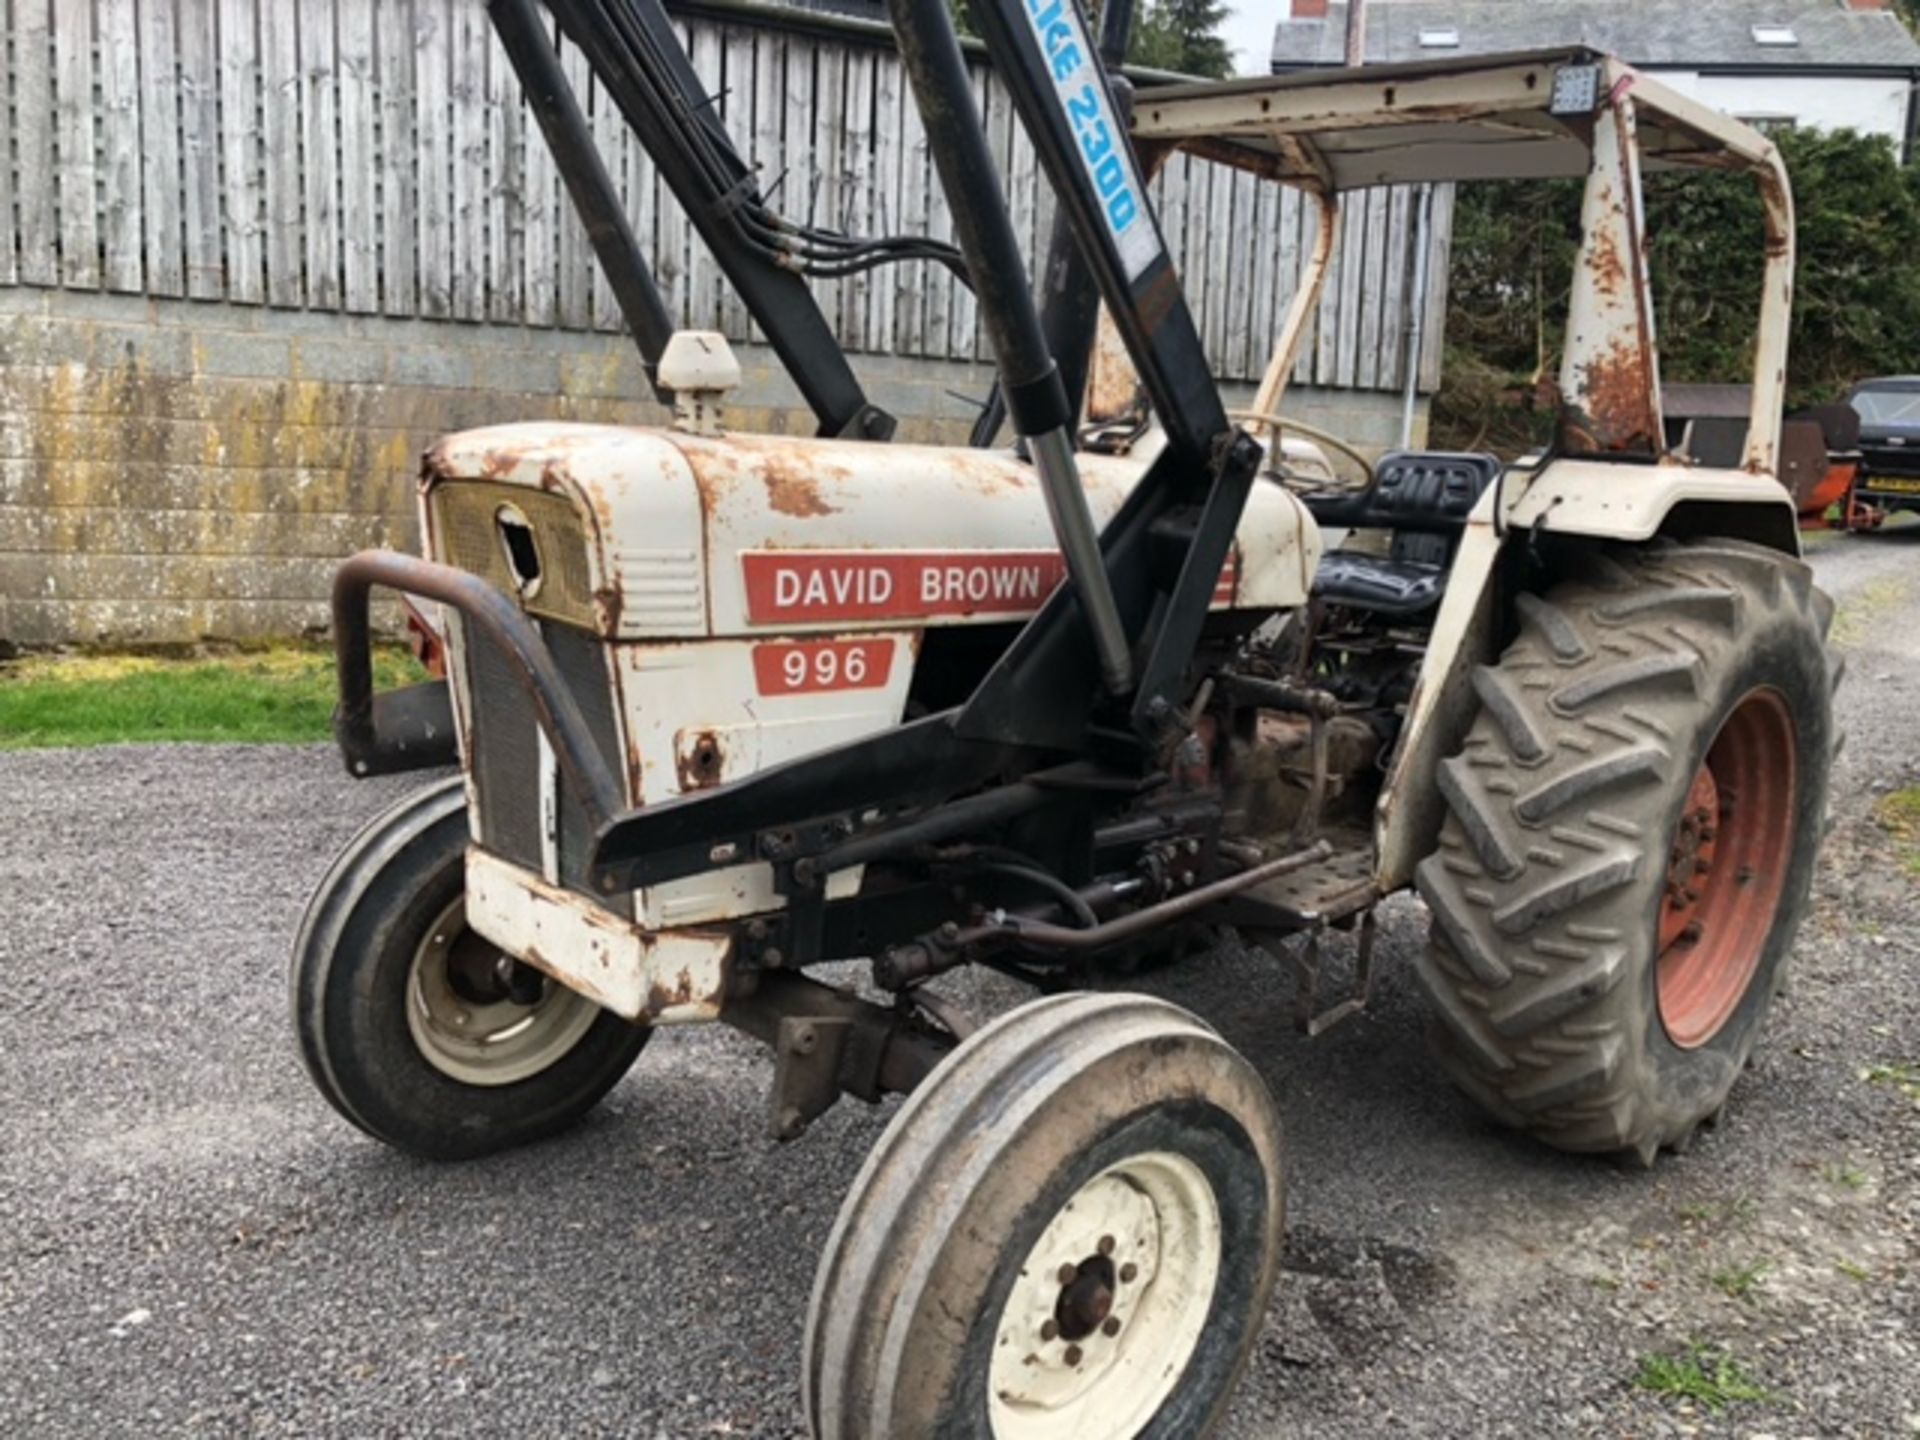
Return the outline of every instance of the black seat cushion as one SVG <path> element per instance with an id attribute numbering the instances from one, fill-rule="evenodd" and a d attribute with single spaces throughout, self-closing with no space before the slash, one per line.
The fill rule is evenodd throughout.
<path id="1" fill-rule="evenodd" d="M 1384 455 L 1375 467 L 1375 481 L 1363 491 L 1304 495 L 1303 501 L 1320 525 L 1351 528 L 1374 528 L 1458 535 L 1483 490 L 1500 473 L 1501 461 L 1493 454 L 1464 452 L 1395 452 Z"/>
<path id="2" fill-rule="evenodd" d="M 1437 605 L 1443 594 L 1447 572 L 1444 566 L 1371 555 L 1356 551 L 1336 550 L 1324 555 L 1313 584 L 1313 595 L 1328 602 L 1395 616 L 1419 614 Z"/>
<path id="3" fill-rule="evenodd" d="M 1390 530 L 1393 534 L 1388 557 L 1339 548 L 1323 556 L 1312 590 L 1317 598 L 1393 616 L 1415 616 L 1437 605 L 1443 593 L 1453 550 L 1476 501 L 1501 470 L 1501 462 L 1491 454 L 1446 452 L 1393 452 L 1376 465 L 1374 483 L 1363 492 L 1303 496 L 1308 509 L 1322 526 Z"/>

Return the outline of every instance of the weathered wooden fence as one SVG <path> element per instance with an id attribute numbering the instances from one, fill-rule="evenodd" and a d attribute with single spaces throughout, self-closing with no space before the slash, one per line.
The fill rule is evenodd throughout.
<path id="1" fill-rule="evenodd" d="M 11 157 L 0 133 L 0 283 L 106 290 L 339 312 L 617 330 L 618 312 L 477 0 L 0 0 L 10 47 L 0 83 L 0 129 L 12 118 Z M 950 224 L 899 61 L 884 39 L 734 18 L 710 4 L 675 22 L 730 131 L 784 211 L 856 231 L 950 235 Z M 1215 366 L 1224 378 L 1256 378 L 1292 292 L 1309 220 L 1297 194 L 1205 162 L 1178 157 L 1156 183 L 1161 218 Z M 1412 194 L 1384 189 L 1351 198 L 1341 256 L 1297 378 L 1326 385 L 1393 389 L 1402 383 L 1412 271 Z M 747 316 L 577 50 L 562 58 L 679 322 L 752 339 Z M 824 308 L 851 349 L 947 358 L 988 355 L 971 297 L 940 268 L 919 261 L 819 286 Z M 1021 236 L 1036 252 L 1047 236 L 1053 203 L 1002 87 L 981 61 L 976 89 Z M 1449 195 L 1439 196 L 1428 336 L 1438 337 Z M 1429 389 L 1437 376 L 1438 342 L 1428 341 L 1421 374 Z"/>

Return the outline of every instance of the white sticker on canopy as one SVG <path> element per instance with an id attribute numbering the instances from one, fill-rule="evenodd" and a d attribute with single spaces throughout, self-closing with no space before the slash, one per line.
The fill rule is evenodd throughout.
<path id="1" fill-rule="evenodd" d="M 1023 8 L 1072 131 L 1076 149 L 1094 190 L 1097 210 L 1113 238 L 1129 282 L 1136 281 L 1162 252 L 1125 132 L 1117 122 L 1109 93 L 1074 0 L 1024 0 Z"/>

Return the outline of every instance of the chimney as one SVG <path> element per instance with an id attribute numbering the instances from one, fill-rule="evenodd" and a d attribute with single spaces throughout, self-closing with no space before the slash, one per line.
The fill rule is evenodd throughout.
<path id="1" fill-rule="evenodd" d="M 1327 17 L 1329 9 L 1329 0 L 1291 0 L 1291 8 L 1289 18 L 1294 21 L 1314 21 L 1323 20 Z"/>

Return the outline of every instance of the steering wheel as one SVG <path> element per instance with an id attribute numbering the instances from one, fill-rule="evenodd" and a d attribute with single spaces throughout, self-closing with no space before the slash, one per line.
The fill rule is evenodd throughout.
<path id="1" fill-rule="evenodd" d="M 1352 444 L 1318 427 L 1270 413 L 1254 410 L 1228 410 L 1230 420 L 1266 427 L 1273 436 L 1272 454 L 1278 460 L 1279 438 L 1283 432 L 1291 432 L 1333 451 L 1350 462 L 1359 471 L 1362 478 L 1358 484 L 1342 483 L 1336 487 L 1345 490 L 1361 491 L 1370 487 L 1374 480 L 1373 463 Z"/>

